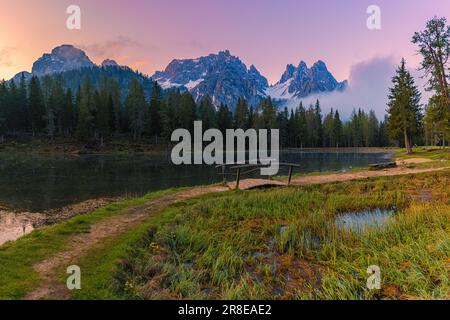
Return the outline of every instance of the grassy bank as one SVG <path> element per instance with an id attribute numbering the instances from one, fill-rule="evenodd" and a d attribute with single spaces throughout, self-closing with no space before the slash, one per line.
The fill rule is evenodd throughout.
<path id="1" fill-rule="evenodd" d="M 153 193 L 141 198 L 130 199 L 112 204 L 88 214 L 75 217 L 63 223 L 38 229 L 26 236 L 14 242 L 8 243 L 0 247 L 0 268 L 1 272 L 0 283 L 0 299 L 15 299 L 23 297 L 25 294 L 37 286 L 41 280 L 39 276 L 33 268 L 34 264 L 47 258 L 57 252 L 68 249 L 66 243 L 69 238 L 74 235 L 89 232 L 91 226 L 96 223 L 109 217 L 119 214 L 128 208 L 135 207 L 162 196 L 175 192 L 175 190 L 167 190 Z"/>
<path id="2" fill-rule="evenodd" d="M 66 155 L 91 154 L 112 154 L 116 155 L 127 154 L 143 154 L 159 152 L 165 152 L 168 146 L 160 140 L 150 139 L 143 139 L 137 142 L 132 141 L 128 135 L 120 136 L 108 141 L 102 147 L 97 143 L 86 144 L 80 142 L 73 138 L 58 137 L 51 139 L 45 137 L 37 138 L 24 138 L 16 140 L 8 140 L 0 144 L 0 152 L 21 152 L 48 155 L 53 155 L 57 154 Z"/>
<path id="3" fill-rule="evenodd" d="M 323 299 L 426 298 L 449 299 L 450 245 L 450 170 L 407 176 L 377 178 L 304 187 L 292 187 L 274 190 L 239 192 L 233 191 L 194 198 L 154 212 L 141 224 L 129 228 L 118 236 L 107 238 L 88 250 L 86 254 L 74 262 L 82 269 L 82 290 L 72 292 L 73 299 L 196 299 Z M 37 287 L 42 279 L 32 266 L 60 251 L 68 250 L 67 243 L 72 236 L 89 232 L 95 223 L 176 191 L 168 190 L 113 204 L 86 215 L 79 216 L 57 225 L 40 229 L 17 241 L 0 247 L 0 299 L 18 299 Z M 356 212 L 374 208 L 394 209 L 395 214 L 386 226 L 359 233 L 336 228 L 335 217 L 347 212 Z M 382 290 L 366 289 L 367 267 L 376 264 L 381 268 Z M 426 150 L 415 150 L 414 158 L 431 156 L 433 166 L 441 166 L 448 161 L 448 152 Z M 54 271 L 60 282 L 64 284 L 67 275 L 63 267 Z M 407 157 L 399 152 L 398 157 Z"/>
<path id="4" fill-rule="evenodd" d="M 112 289 L 120 297 L 137 299 L 173 299 L 177 298 L 198 299 L 327 299 L 420 298 L 449 299 L 450 206 L 449 171 L 444 172 L 403 177 L 380 178 L 363 181 L 330 184 L 312 187 L 238 193 L 217 197 L 171 209 L 174 221 L 158 228 L 156 226 L 141 239 L 138 246 L 123 260 Z M 360 233 L 337 228 L 334 222 L 337 215 L 347 212 L 356 212 L 371 208 L 395 208 L 395 215 L 384 228 L 369 229 Z M 370 290 L 366 288 L 367 268 L 371 265 L 379 265 L 382 275 L 382 290 Z"/>

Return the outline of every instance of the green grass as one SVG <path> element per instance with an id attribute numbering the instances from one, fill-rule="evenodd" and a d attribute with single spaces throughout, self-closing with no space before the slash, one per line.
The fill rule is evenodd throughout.
<path id="1" fill-rule="evenodd" d="M 155 212 L 143 223 L 136 227 L 130 229 L 119 237 L 107 239 L 90 250 L 87 255 L 77 262 L 82 271 L 82 290 L 73 292 L 73 299 L 80 299 L 84 300 L 89 299 L 112 300 L 124 298 L 113 285 L 116 283 L 115 278 L 123 260 L 132 252 L 139 252 L 147 249 L 148 239 L 152 239 L 155 231 L 172 221 L 180 211 L 180 209 L 211 198 L 217 198 L 217 195 L 205 195 L 174 205 L 167 209 L 160 212 Z M 64 270 L 59 270 L 60 280 L 64 283 L 67 276 Z"/>
<path id="2" fill-rule="evenodd" d="M 376 178 L 306 187 L 292 187 L 283 189 L 213 194 L 193 199 L 154 213 L 143 223 L 114 238 L 108 238 L 91 249 L 80 261 L 75 261 L 82 269 L 82 290 L 73 292 L 73 299 L 269 299 L 278 298 L 282 299 L 447 298 L 450 291 L 448 274 L 450 231 L 450 170 L 440 172 L 397 177 Z M 69 220 L 61 224 L 40 229 L 17 241 L 0 247 L 0 299 L 18 299 L 40 284 L 39 276 L 33 269 L 33 265 L 66 248 L 70 236 L 89 231 L 92 224 L 176 190 L 168 190 L 150 194 L 142 198 L 126 200 Z M 337 214 L 374 208 L 386 208 L 397 207 L 397 213 L 393 222 L 385 228 L 357 234 L 336 229 L 333 222 Z M 382 268 L 383 290 L 369 292 L 365 287 L 367 266 L 377 264 Z M 421 154 L 426 153 L 435 160 L 441 160 L 448 153 L 416 149 L 414 157 L 426 157 Z M 64 283 L 67 276 L 62 269 L 57 271 L 57 275 Z"/>
<path id="3" fill-rule="evenodd" d="M 437 161 L 444 160 L 450 160 L 450 148 L 443 149 L 439 147 L 413 147 L 413 154 L 407 154 L 405 149 L 398 149 L 400 148 L 395 149 L 396 156 L 402 159 L 421 158 L 425 158 Z"/>
<path id="4" fill-rule="evenodd" d="M 155 234 L 140 239 L 140 243 L 123 262 L 115 277 L 116 294 L 124 298 L 151 299 L 340 299 L 409 298 L 446 299 L 450 290 L 448 270 L 450 246 L 450 191 L 447 187 L 450 181 L 450 171 L 399 177 L 380 178 L 316 186 L 265 191 L 239 192 L 173 208 L 174 221 L 158 228 Z M 333 221 L 337 214 L 375 208 L 387 208 L 396 207 L 396 215 L 385 228 L 377 228 L 358 233 L 337 229 Z M 366 287 L 367 269 L 371 265 L 381 266 L 383 290 L 370 291 Z M 419 197 L 426 191 L 431 201 L 422 202 Z"/>
<path id="5" fill-rule="evenodd" d="M 40 278 L 33 268 L 34 264 L 45 259 L 55 253 L 59 251 L 67 249 L 66 242 L 71 236 L 89 231 L 91 225 L 104 219 L 120 213 L 124 210 L 128 208 L 137 206 L 162 196 L 175 192 L 175 190 L 166 190 L 163 191 L 151 193 L 143 197 L 121 201 L 99 209 L 91 213 L 75 217 L 63 223 L 38 229 L 26 236 L 14 242 L 10 242 L 0 247 L 0 299 L 15 299 L 23 297 L 24 295 L 39 284 Z"/>

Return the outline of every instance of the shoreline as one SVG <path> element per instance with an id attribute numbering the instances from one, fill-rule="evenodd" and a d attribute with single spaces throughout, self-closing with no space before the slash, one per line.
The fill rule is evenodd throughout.
<path id="1" fill-rule="evenodd" d="M 15 241 L 24 236 L 30 233 L 34 230 L 46 226 L 54 225 L 68 220 L 74 217 L 86 214 L 108 205 L 126 199 L 123 197 L 114 197 L 112 198 L 102 198 L 92 199 L 65 206 L 61 208 L 48 210 L 41 212 L 23 212 L 5 209 L 5 208 L 0 209 L 0 246 L 9 241 Z"/>
<path id="2" fill-rule="evenodd" d="M 118 137 L 108 142 L 103 146 L 96 144 L 83 144 L 71 139 L 58 137 L 53 140 L 45 138 L 36 138 L 29 140 L 8 140 L 0 144 L 0 154 L 11 152 L 17 153 L 24 152 L 35 154 L 50 155 L 69 155 L 73 156 L 92 155 L 117 155 L 126 154 L 139 155 L 165 152 L 170 154 L 170 149 L 171 143 L 155 143 L 154 139 L 143 139 L 140 141 L 132 141 L 127 137 Z M 337 148 L 333 147 L 321 147 L 317 148 L 281 148 L 280 151 L 285 152 L 325 153 L 395 153 L 396 147 L 341 147 Z"/>
<path id="3" fill-rule="evenodd" d="M 107 206 L 107 205 L 116 203 L 125 199 L 124 197 L 116 197 L 114 198 L 103 198 L 93 199 L 70 205 L 57 209 L 48 210 L 41 213 L 5 211 L 0 211 L 0 246 L 9 241 L 15 241 L 24 236 L 41 227 L 55 225 L 68 220 L 74 217 L 83 215 Z M 433 161 L 421 158 L 407 159 L 398 161 L 399 167 L 377 171 L 363 170 L 352 172 L 339 173 L 339 172 L 315 175 L 295 176 L 292 180 L 292 185 L 298 187 L 311 185 L 351 181 L 356 181 L 371 178 L 397 176 L 411 175 L 423 173 L 428 173 L 446 170 L 450 167 L 416 167 L 410 168 L 409 165 L 432 163 Z M 241 182 L 244 186 L 247 180 L 250 185 L 254 179 L 246 179 Z M 233 190 L 233 182 L 228 184 L 229 190 Z M 195 190 L 203 186 L 195 186 L 190 189 Z M 281 181 L 286 180 L 285 176 L 282 180 L 278 180 L 282 185 Z M 168 190 L 158 190 L 164 192 Z M 215 185 L 211 185 L 207 187 L 212 187 Z M 22 234 L 19 230 L 23 230 Z"/>

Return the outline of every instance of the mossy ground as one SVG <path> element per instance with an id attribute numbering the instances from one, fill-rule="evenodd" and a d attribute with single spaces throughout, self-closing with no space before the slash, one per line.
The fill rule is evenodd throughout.
<path id="1" fill-rule="evenodd" d="M 127 258 L 123 259 L 114 283 L 115 290 L 126 298 L 153 299 L 292 299 L 448 299 L 450 291 L 449 273 L 450 245 L 450 172 L 444 172 L 401 177 L 380 178 L 310 187 L 238 193 L 218 196 L 172 209 L 173 221 L 147 234 Z M 337 215 L 347 212 L 356 212 L 371 208 L 396 208 L 396 214 L 386 226 L 357 233 L 337 228 L 334 222 Z M 382 290 L 369 290 L 366 285 L 368 276 L 367 270 L 372 264 L 381 267 Z"/>

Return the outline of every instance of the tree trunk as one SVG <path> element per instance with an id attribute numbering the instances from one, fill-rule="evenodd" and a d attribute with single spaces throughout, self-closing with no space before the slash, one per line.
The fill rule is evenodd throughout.
<path id="1" fill-rule="evenodd" d="M 409 139 L 406 128 L 405 127 L 404 131 L 405 147 L 407 151 L 407 154 L 412 154 L 412 150 Z"/>

